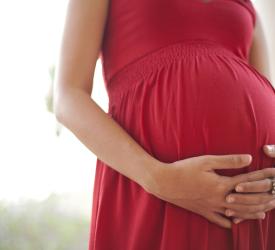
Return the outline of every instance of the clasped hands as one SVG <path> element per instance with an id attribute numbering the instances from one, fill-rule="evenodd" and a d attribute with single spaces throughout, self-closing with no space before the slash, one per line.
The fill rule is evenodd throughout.
<path id="1" fill-rule="evenodd" d="M 265 212 L 269 211 L 275 208 L 275 195 L 270 193 L 270 190 L 272 186 L 272 183 L 270 178 L 268 169 L 262 169 L 264 170 L 255 171 L 255 177 L 252 181 L 240 183 L 235 186 L 236 193 L 230 192 L 226 197 L 224 205 L 226 209 L 225 211 L 225 215 L 233 218 L 233 222 L 236 224 L 246 219 L 265 219 Z M 263 150 L 266 155 L 270 157 L 275 158 L 275 145 L 264 145 Z"/>
<path id="2" fill-rule="evenodd" d="M 141 184 L 144 189 L 150 194 L 174 206 L 180 207 L 197 214 L 203 217 L 209 221 L 225 228 L 231 228 L 233 218 L 233 224 L 248 219 L 259 219 L 263 218 L 266 212 L 275 208 L 275 195 L 270 193 L 272 180 L 270 178 L 275 178 L 275 168 L 272 166 L 262 169 L 232 176 L 225 176 L 216 172 L 215 170 L 238 169 L 248 166 L 251 162 L 253 156 L 246 154 L 234 154 L 232 155 L 202 155 L 186 158 L 168 163 L 160 161 L 155 161 L 155 165 L 151 163 L 148 173 Z M 270 157 L 275 158 L 274 146 L 271 147 L 272 151 L 268 151 L 269 146 L 265 145 L 263 149 L 266 154 Z M 241 191 L 236 187 L 242 187 Z M 230 198 L 235 201 L 229 202 Z"/>

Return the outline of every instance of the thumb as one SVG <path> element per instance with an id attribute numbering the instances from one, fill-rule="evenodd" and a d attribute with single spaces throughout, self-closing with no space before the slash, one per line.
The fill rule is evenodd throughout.
<path id="1" fill-rule="evenodd" d="M 264 153 L 268 156 L 274 158 L 275 158 L 275 145 L 264 145 L 263 148 Z"/>
<path id="2" fill-rule="evenodd" d="M 252 160 L 252 156 L 249 154 L 233 154 L 231 155 L 212 155 L 208 156 L 208 158 L 209 162 L 206 165 L 206 169 L 208 166 L 208 170 L 213 169 L 224 169 L 241 168 L 247 166 L 251 163 Z"/>

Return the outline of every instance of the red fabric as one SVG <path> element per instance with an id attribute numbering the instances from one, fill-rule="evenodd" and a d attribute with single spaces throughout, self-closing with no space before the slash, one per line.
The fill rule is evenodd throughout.
<path id="1" fill-rule="evenodd" d="M 263 153 L 262 145 L 275 143 L 275 90 L 267 78 L 250 65 L 248 59 L 256 17 L 256 13 L 251 2 L 247 0 L 214 0 L 206 2 L 202 0 L 115 0 L 110 2 L 109 11 L 100 55 L 103 65 L 103 73 L 105 84 L 109 97 L 109 115 L 129 133 L 146 151 L 159 160 L 167 163 L 199 155 L 212 154 L 216 155 L 248 153 L 254 157 L 250 166 L 240 169 L 218 170 L 219 174 L 231 176 L 271 166 L 274 161 Z M 113 169 L 98 159 L 96 167 L 90 235 L 89 250 L 271 250 L 275 250 L 275 210 L 267 212 L 265 220 L 247 220 L 236 225 L 229 230 L 212 223 L 201 216 L 167 202 L 147 193 L 141 186 Z"/>

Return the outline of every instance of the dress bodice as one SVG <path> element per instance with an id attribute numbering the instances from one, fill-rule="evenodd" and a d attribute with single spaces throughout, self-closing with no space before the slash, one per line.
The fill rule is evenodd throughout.
<path id="1" fill-rule="evenodd" d="M 249 55 L 249 50 L 252 42 L 253 32 L 255 26 L 256 16 L 255 8 L 250 0 L 176 0 L 172 1 L 168 0 L 110 0 L 109 4 L 108 15 L 106 22 L 101 50 L 99 55 L 102 61 L 104 78 L 108 83 L 112 76 L 126 65 L 143 56 L 148 53 L 171 44 L 187 40 L 209 40 L 217 43 L 227 48 L 241 58 L 247 60 Z"/>

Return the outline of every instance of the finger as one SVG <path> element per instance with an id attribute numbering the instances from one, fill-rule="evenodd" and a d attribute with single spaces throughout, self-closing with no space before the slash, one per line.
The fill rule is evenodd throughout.
<path id="1" fill-rule="evenodd" d="M 228 216 L 235 216 L 236 218 L 237 214 L 235 213 L 256 213 L 265 211 L 270 207 L 269 203 L 260 204 L 256 205 L 251 205 L 233 204 L 227 203 L 225 206 L 226 210 L 225 211 L 225 215 Z"/>
<path id="2" fill-rule="evenodd" d="M 263 204 L 275 199 L 275 196 L 269 193 L 250 194 L 244 194 L 234 193 L 230 193 L 230 194 L 226 196 L 226 202 L 230 203 L 248 205 L 252 205 Z"/>
<path id="3" fill-rule="evenodd" d="M 271 157 L 275 158 L 275 145 L 264 145 L 263 148 L 263 150 L 265 153 L 266 154 L 270 157 Z"/>
<path id="4" fill-rule="evenodd" d="M 230 220 L 224 217 L 218 213 L 214 212 L 207 216 L 207 219 L 211 222 L 216 224 L 222 227 L 230 229 L 232 224 Z"/>
<path id="5" fill-rule="evenodd" d="M 261 214 L 259 213 L 264 213 L 275 208 L 275 200 L 272 200 L 264 204 L 258 205 L 241 205 L 237 204 L 235 205 L 231 204 L 226 206 L 225 214 L 226 216 L 230 216 L 246 218 L 246 217 L 239 216 L 242 214 L 259 215 Z"/>
<path id="6" fill-rule="evenodd" d="M 205 155 L 206 159 L 206 160 L 203 165 L 204 165 L 205 168 L 209 170 L 216 169 L 224 169 L 241 168 L 246 166 L 250 164 L 252 160 L 252 156 L 248 154 L 238 154 L 234 155 Z"/>
<path id="7" fill-rule="evenodd" d="M 237 224 L 243 221 L 244 221 L 244 219 L 238 218 L 234 218 L 233 221 L 236 225 Z"/>
<path id="8" fill-rule="evenodd" d="M 271 177 L 275 177 L 275 168 L 271 168 L 266 168 L 259 170 L 254 171 L 247 173 L 242 174 L 234 176 L 230 178 L 231 185 L 233 185 L 232 188 L 235 188 L 235 186 L 242 182 L 248 182 L 260 180 Z"/>
<path id="9" fill-rule="evenodd" d="M 269 211 L 275 208 L 275 200 L 271 200 L 273 201 L 269 201 L 267 205 L 265 210 L 263 211 L 265 212 Z"/>
<path id="10" fill-rule="evenodd" d="M 237 217 L 243 219 L 264 219 L 265 217 L 265 213 L 263 212 L 252 213 L 242 212 L 234 212 L 234 215 L 232 216 Z M 233 220 L 234 222 L 234 219 Z"/>
<path id="11" fill-rule="evenodd" d="M 238 192 L 243 192 L 241 193 L 248 192 L 254 192 L 252 193 L 259 192 L 267 192 L 271 190 L 272 186 L 272 181 L 270 178 L 266 178 L 266 179 L 256 181 L 241 183 L 236 186 L 235 190 Z"/>

